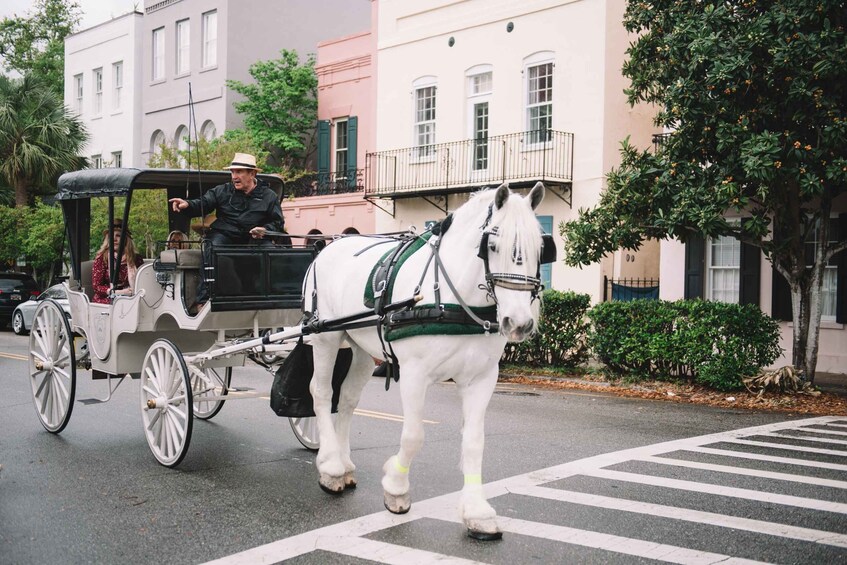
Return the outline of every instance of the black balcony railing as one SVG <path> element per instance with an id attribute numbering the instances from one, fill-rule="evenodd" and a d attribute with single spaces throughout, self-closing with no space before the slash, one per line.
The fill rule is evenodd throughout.
<path id="1" fill-rule="evenodd" d="M 505 182 L 516 184 L 542 181 L 559 184 L 571 184 L 573 174 L 573 134 L 551 130 L 538 130 L 477 139 L 377 152 L 367 154 L 367 181 L 365 191 L 366 196 L 399 198 L 427 194 L 446 194 L 468 191 L 481 186 Z"/>
<path id="2" fill-rule="evenodd" d="M 667 133 L 653 134 L 652 138 L 654 153 L 657 153 L 661 149 L 663 145 L 671 135 L 668 131 Z"/>
<path id="3" fill-rule="evenodd" d="M 345 173 L 338 172 L 328 173 L 310 173 L 292 181 L 285 181 L 285 196 L 303 197 L 360 192 L 364 190 L 364 169 L 356 169 L 350 170 Z"/>
<path id="4" fill-rule="evenodd" d="M 642 299 L 659 300 L 659 279 L 635 278 L 611 279 L 604 275 L 604 282 L 603 301 L 629 301 Z"/>

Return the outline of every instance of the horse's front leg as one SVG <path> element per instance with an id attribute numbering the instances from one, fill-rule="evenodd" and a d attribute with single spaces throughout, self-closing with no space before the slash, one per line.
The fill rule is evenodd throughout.
<path id="1" fill-rule="evenodd" d="M 344 488 L 356 488 L 356 483 L 354 472 L 356 468 L 351 459 L 350 437 L 351 423 L 353 413 L 360 399 L 362 391 L 373 371 L 374 367 L 373 358 L 363 349 L 357 345 L 353 344 L 352 349 L 353 356 L 350 369 L 341 388 L 338 405 L 335 427 L 339 443 L 339 452 L 345 470 L 343 480 Z"/>
<path id="2" fill-rule="evenodd" d="M 423 418 L 423 409 L 429 382 L 419 373 L 410 369 L 405 371 L 400 381 L 403 416 L 403 425 L 399 452 L 387 460 L 383 467 L 384 475 L 382 481 L 384 492 L 384 505 L 391 513 L 402 514 L 407 513 L 411 505 L 409 475 L 409 470 L 412 460 L 422 447 L 424 439 Z"/>
<path id="3" fill-rule="evenodd" d="M 461 467 L 464 474 L 464 486 L 462 490 L 459 510 L 460 516 L 468 530 L 469 536 L 482 540 L 493 540 L 502 538 L 502 533 L 497 524 L 496 512 L 485 497 L 482 486 L 482 462 L 485 438 L 484 433 L 484 420 L 487 407 L 497 382 L 498 368 L 496 364 L 491 371 L 469 383 L 458 386 L 462 400 L 463 418 L 462 449 Z"/>
<path id="4" fill-rule="evenodd" d="M 316 460 L 316 466 L 319 472 L 319 486 L 325 491 L 332 494 L 340 494 L 344 489 L 345 466 L 342 459 L 339 441 L 331 415 L 332 392 L 332 374 L 341 339 L 340 332 L 332 332 L 315 336 L 312 342 L 313 351 L 314 371 L 310 387 L 319 435 L 320 448 Z"/>

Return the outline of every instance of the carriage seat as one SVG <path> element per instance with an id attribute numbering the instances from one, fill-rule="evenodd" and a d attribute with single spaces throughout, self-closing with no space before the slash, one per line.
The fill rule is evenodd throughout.
<path id="1" fill-rule="evenodd" d="M 92 281 L 92 272 L 93 260 L 81 262 L 80 281 L 74 280 L 72 272 L 68 280 L 68 285 L 71 290 L 79 290 L 81 285 L 83 291 L 88 297 L 90 302 L 93 300 L 94 292 Z"/>
<path id="2" fill-rule="evenodd" d="M 198 269 L 202 267 L 203 261 L 201 250 L 195 249 L 171 249 L 169 250 L 164 250 L 160 253 L 159 262 L 162 267 L 177 269 Z"/>

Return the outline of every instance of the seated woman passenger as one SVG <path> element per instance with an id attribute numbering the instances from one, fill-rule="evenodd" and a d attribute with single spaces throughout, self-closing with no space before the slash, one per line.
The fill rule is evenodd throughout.
<path id="1" fill-rule="evenodd" d="M 177 230 L 172 230 L 168 236 L 167 243 L 167 249 L 190 249 L 190 244 L 188 241 L 188 236 L 184 232 Z"/>
<path id="2" fill-rule="evenodd" d="M 93 303 L 111 304 L 111 295 L 133 295 L 133 286 L 138 267 L 143 264 L 143 260 L 136 252 L 129 230 L 125 230 L 127 235 L 123 257 L 119 261 L 116 256 L 114 263 L 119 266 L 117 282 L 116 286 L 112 288 L 109 260 L 110 237 L 108 228 L 104 233 L 104 240 L 95 257 L 92 267 L 92 286 L 94 290 Z M 115 254 L 117 254 L 122 231 L 122 223 L 119 219 L 113 223 L 112 240 Z"/>

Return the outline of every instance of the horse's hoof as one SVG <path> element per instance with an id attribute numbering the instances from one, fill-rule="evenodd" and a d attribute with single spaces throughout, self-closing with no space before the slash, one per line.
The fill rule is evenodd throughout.
<path id="1" fill-rule="evenodd" d="M 339 479 L 333 478 L 328 479 L 326 484 L 323 477 L 319 481 L 319 485 L 322 490 L 327 493 L 333 495 L 339 495 L 343 493 L 344 489 L 344 485 L 343 481 Z"/>
<path id="2" fill-rule="evenodd" d="M 384 493 L 384 507 L 390 512 L 396 514 L 404 514 L 408 512 L 411 506 L 411 499 L 408 493 L 397 496 Z"/>
<path id="3" fill-rule="evenodd" d="M 344 488 L 347 489 L 356 489 L 357 485 L 357 481 L 356 480 L 351 473 L 350 475 L 345 475 L 344 480 Z"/>
<path id="4" fill-rule="evenodd" d="M 482 541 L 493 541 L 502 539 L 502 531 L 490 532 L 485 532 L 476 530 L 468 529 L 468 536 L 474 539 Z"/>

